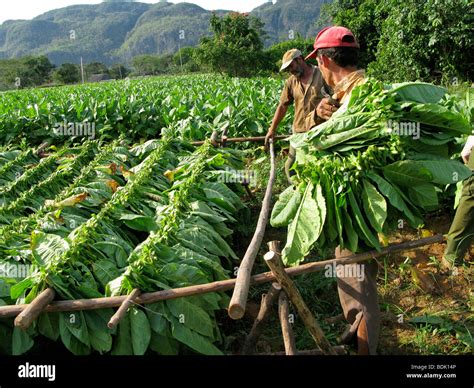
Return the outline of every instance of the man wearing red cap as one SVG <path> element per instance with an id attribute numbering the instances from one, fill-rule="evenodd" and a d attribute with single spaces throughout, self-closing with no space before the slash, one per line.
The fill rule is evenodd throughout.
<path id="1" fill-rule="evenodd" d="M 319 32 L 315 40 L 313 52 L 305 58 L 317 58 L 319 68 L 325 81 L 333 90 L 332 98 L 342 104 L 348 99 L 353 88 L 358 85 L 364 82 L 365 72 L 357 69 L 359 46 L 352 32 L 348 28 L 336 26 L 334 27 L 328 27 Z"/>
<path id="2" fill-rule="evenodd" d="M 286 82 L 280 98 L 280 102 L 266 136 L 266 145 L 268 140 L 276 135 L 278 126 L 285 116 L 290 105 L 294 103 L 295 107 L 295 112 L 293 124 L 293 133 L 305 132 L 316 125 L 331 117 L 336 108 L 329 104 L 328 100 L 323 98 L 321 90 L 323 86 L 323 80 L 318 68 L 306 63 L 300 50 L 294 49 L 288 51 L 284 54 L 280 71 L 288 71 L 292 76 L 288 78 Z M 288 160 L 285 165 L 285 172 L 290 183 L 290 169 L 295 160 L 295 151 L 291 146 L 290 148 Z"/>
<path id="3" fill-rule="evenodd" d="M 364 277 L 338 277 L 337 280 L 339 297 L 345 318 L 351 325 L 343 339 L 347 340 L 357 333 L 358 354 L 376 354 L 380 325 L 380 313 L 378 303 L 376 278 L 378 267 L 374 259 L 373 261 L 363 264 Z M 352 32 L 344 27 L 335 26 L 323 29 L 316 37 L 314 45 L 314 50 L 307 58 L 316 58 L 320 70 L 325 81 L 333 91 L 331 98 L 341 105 L 349 100 L 352 89 L 356 86 L 364 82 L 364 71 L 357 69 L 359 46 Z M 336 258 L 353 254 L 347 250 L 342 250 L 339 246 L 336 250 Z M 340 271 L 344 273 L 356 273 L 356 271 Z"/>

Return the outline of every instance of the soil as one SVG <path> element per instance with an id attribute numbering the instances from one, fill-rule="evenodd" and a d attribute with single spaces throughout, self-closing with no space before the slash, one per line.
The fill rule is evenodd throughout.
<path id="1" fill-rule="evenodd" d="M 446 244 L 434 244 L 414 251 L 398 253 L 379 259 L 378 289 L 382 320 L 378 353 L 385 355 L 424 354 L 459 354 L 472 353 L 472 335 L 474 335 L 474 317 L 473 310 L 474 294 L 472 285 L 473 273 L 474 245 L 468 253 L 464 263 L 451 272 L 444 269 L 440 263 Z M 337 320 L 329 325 L 324 320 L 341 313 L 335 283 L 329 284 L 323 290 L 310 278 L 314 273 L 294 279 L 303 296 L 321 324 L 327 336 L 333 344 L 337 345 L 337 338 L 344 330 L 346 322 Z M 258 312 L 262 293 L 266 292 L 269 284 L 251 287 L 246 315 L 241 321 L 232 321 L 224 312 L 219 319 L 227 343 L 226 352 L 233 354 L 238 354 Z M 444 234 L 448 232 L 452 217 L 448 211 L 428 217 L 425 228 L 419 231 L 408 228 L 394 232 L 389 237 L 389 244 L 395 244 L 436 234 Z M 257 345 L 257 352 L 275 352 L 284 350 L 276 309 Z M 268 228 L 260 251 L 257 257 L 253 273 L 268 272 L 260 257 L 267 251 L 266 242 L 274 240 L 286 241 L 286 230 Z M 314 343 L 302 324 L 297 320 L 294 325 L 298 350 L 315 348 Z M 239 244 L 235 247 L 239 258 L 243 256 L 252 236 L 239 236 Z M 253 209 L 252 219 L 258 219 L 257 211 Z M 425 322 L 411 322 L 411 319 L 422 320 L 426 317 Z M 468 344 L 459 338 L 466 335 Z M 352 345 L 349 353 L 354 354 L 355 349 Z"/>

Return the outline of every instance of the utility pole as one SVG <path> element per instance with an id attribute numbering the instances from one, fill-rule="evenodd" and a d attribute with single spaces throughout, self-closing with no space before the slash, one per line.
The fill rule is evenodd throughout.
<path id="1" fill-rule="evenodd" d="M 80 59 L 81 73 L 82 83 L 83 85 L 85 81 L 84 80 L 84 75 L 83 60 L 82 55 Z"/>
<path id="2" fill-rule="evenodd" d="M 178 41 L 178 51 L 179 49 L 178 53 L 179 51 L 180 61 L 181 73 L 183 73 L 183 68 L 182 57 L 180 44 Z"/>
<path id="3" fill-rule="evenodd" d="M 81 76 L 82 80 L 82 84 L 84 84 L 85 80 L 84 79 L 84 74 L 83 59 L 81 55 L 80 60 Z M 69 32 L 69 36 L 70 40 L 75 42 L 76 40 L 76 34 L 75 30 L 70 30 Z"/>
<path id="4" fill-rule="evenodd" d="M 181 73 L 184 73 L 183 69 L 182 56 L 181 49 L 180 40 L 184 40 L 185 38 L 185 32 L 184 30 L 180 30 L 179 33 L 179 37 L 178 44 L 180 60 L 181 69 Z"/>

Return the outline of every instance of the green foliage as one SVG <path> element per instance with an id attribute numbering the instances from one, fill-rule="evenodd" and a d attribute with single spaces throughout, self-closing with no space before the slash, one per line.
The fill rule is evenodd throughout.
<path id="1" fill-rule="evenodd" d="M 54 67 L 46 56 L 41 56 L 37 57 L 26 57 L 21 59 L 22 68 L 19 72 L 18 75 L 22 82 L 23 87 L 38 85 L 45 83 L 48 79 L 51 71 Z"/>
<path id="2" fill-rule="evenodd" d="M 268 124 L 272 119 L 282 85 L 281 80 L 259 78 L 231 80 L 216 76 L 204 75 L 196 75 L 187 77 L 162 77 L 143 80 L 127 80 L 96 84 L 89 84 L 57 88 L 7 92 L 0 95 L 0 143 L 9 144 L 23 141 L 30 145 L 38 145 L 45 140 L 58 145 L 68 142 L 82 142 L 83 138 L 68 136 L 56 136 L 53 129 L 60 123 L 95 123 L 96 138 L 108 141 L 121 136 L 131 142 L 159 137 L 163 128 L 170 126 L 176 127 L 183 138 L 196 140 L 208 138 L 214 130 L 222 131 L 227 128 L 229 137 L 265 135 Z M 288 114 L 281 126 L 289 132 L 292 117 Z"/>
<path id="3" fill-rule="evenodd" d="M 9 60 L 0 60 L 0 89 L 26 88 L 46 84 L 50 79 L 50 73 L 54 67 L 46 56 L 42 56 L 34 57 L 33 55 L 19 59 Z"/>
<path id="4" fill-rule="evenodd" d="M 388 14 L 390 7 L 390 2 L 382 2 L 375 0 L 362 0 L 352 1 L 336 0 L 330 4 L 323 5 L 321 18 L 325 23 L 345 26 L 353 31 L 361 47 L 359 64 L 361 68 L 366 68 L 368 64 L 376 60 L 377 47 L 380 40 L 381 30 L 382 25 Z M 326 25 L 320 25 L 321 29 Z"/>
<path id="5" fill-rule="evenodd" d="M 201 68 L 196 60 L 196 48 L 192 47 L 182 47 L 173 57 L 173 61 L 175 72 L 181 71 L 181 64 L 182 66 L 182 72 L 187 73 L 197 72 L 201 70 Z"/>
<path id="6" fill-rule="evenodd" d="M 471 53 L 474 48 L 474 36 L 468 32 L 472 25 L 472 3 L 468 0 L 429 0 L 422 2 L 411 0 L 403 2 L 403 6 L 396 2 L 382 27 L 382 33 L 377 52 L 377 61 L 369 67 L 369 71 L 376 77 L 383 80 L 402 81 L 419 79 L 424 80 L 433 80 L 447 84 L 473 80 Z"/>
<path id="7" fill-rule="evenodd" d="M 235 223 L 237 213 L 244 208 L 239 196 L 218 179 L 229 169 L 242 169 L 241 154 L 234 151 L 215 148 L 208 142 L 196 149 L 178 140 L 176 131 L 167 130 L 162 138 L 129 148 L 113 143 L 102 149 L 96 141 L 73 149 L 66 147 L 57 150 L 34 167 L 4 185 L 3 192 L 22 200 L 30 215 L 24 213 L 14 220 L 0 217 L 0 266 L 18 263 L 32 265 L 32 271 L 18 276 L 0 274 L 0 294 L 10 305 L 20 301 L 28 303 L 46 287 L 53 287 L 61 299 L 91 298 L 130 293 L 136 286 L 144 292 L 206 283 L 229 278 L 220 261 L 238 258 L 226 242 L 233 232 L 226 226 Z M 152 304 L 145 309 L 132 307 L 115 331 L 106 328 L 113 311 L 105 310 L 45 315 L 27 333 L 1 324 L 0 351 L 10 354 L 24 354 L 32 348 L 36 337 L 41 336 L 60 342 L 74 355 L 86 355 L 96 352 L 117 355 L 142 355 L 150 351 L 166 354 L 188 353 L 221 354 L 216 344 L 221 340 L 214 313 L 227 301 L 220 293 Z M 9 167 L 29 161 L 22 152 L 0 154 L 0 162 Z M 39 179 L 41 166 L 47 164 L 54 169 L 52 162 L 67 156 L 70 161 L 59 163 L 44 185 Z M 53 183 L 54 177 L 63 177 L 62 186 Z M 43 194 L 39 196 L 23 195 L 32 191 Z M 10 203 L 0 207 L 0 212 L 11 207 Z"/>
<path id="8" fill-rule="evenodd" d="M 196 49 L 191 47 L 183 47 L 173 55 L 171 54 L 166 54 L 157 56 L 153 55 L 141 55 L 133 58 L 132 62 L 134 70 L 132 75 L 142 76 L 151 75 L 176 74 L 183 73 L 188 73 L 200 71 L 200 67 L 196 61 Z"/>
<path id="9" fill-rule="evenodd" d="M 299 263 L 309 253 L 312 246 L 321 233 L 326 219 L 326 211 L 325 200 L 320 186 L 314 187 L 311 182 L 305 188 L 299 205 L 288 229 L 288 235 L 286 245 L 282 252 L 285 262 L 293 265 Z M 298 191 L 303 188 L 299 187 Z"/>
<path id="10" fill-rule="evenodd" d="M 84 68 L 85 75 L 88 77 L 92 75 L 99 74 L 109 74 L 109 70 L 105 64 L 98 62 L 93 62 L 85 65 Z"/>
<path id="11" fill-rule="evenodd" d="M 333 24 L 346 26 L 354 32 L 361 45 L 361 66 L 367 67 L 370 74 L 383 81 L 394 82 L 422 80 L 433 81 L 449 84 L 472 80 L 473 76 L 470 54 L 474 46 L 474 38 L 468 32 L 472 23 L 472 3 L 468 0 L 433 0 L 415 1 L 392 0 L 381 2 L 374 0 L 362 0 L 354 1 L 336 0 L 333 4 L 325 6 L 325 18 L 332 18 Z"/>
<path id="12" fill-rule="evenodd" d="M 0 60 L 0 90 L 4 90 L 13 89 L 18 87 L 15 83 L 18 76 L 17 70 L 20 65 L 20 61 L 16 59 L 14 60 Z"/>
<path id="13" fill-rule="evenodd" d="M 113 79 L 123 79 L 127 77 L 130 73 L 130 69 L 121 64 L 116 64 L 112 65 L 108 71 L 108 72 Z"/>
<path id="14" fill-rule="evenodd" d="M 71 84 L 79 82 L 81 78 L 79 66 L 69 63 L 64 63 L 54 72 L 53 77 L 56 82 L 63 84 Z"/>
<path id="15" fill-rule="evenodd" d="M 273 226 L 288 225 L 288 238 L 286 247 L 282 251 L 284 261 L 292 266 L 302 261 L 315 243 L 322 249 L 332 249 L 339 245 L 355 253 L 375 248 L 379 250 L 386 240 L 385 234 L 395 226 L 400 227 L 400 220 L 406 219 L 412 227 L 422 227 L 424 212 L 437 209 L 448 185 L 453 185 L 469 177 L 473 173 L 459 161 L 449 159 L 447 149 L 456 145 L 456 137 L 472 133 L 470 101 L 462 101 L 445 94 L 445 90 L 437 86 L 423 83 L 406 83 L 387 86 L 370 78 L 366 83 L 355 88 L 348 103 L 344 104 L 329 120 L 306 133 L 291 136 L 290 143 L 297 149 L 295 187 L 283 192 L 272 213 L 271 222 Z M 403 126 L 410 123 L 410 132 Z"/>
<path id="16" fill-rule="evenodd" d="M 152 56 L 154 55 L 141 55 L 133 58 L 132 63 L 134 70 L 134 75 L 144 76 L 149 75 L 156 75 L 165 74 L 169 72 L 170 67 L 172 64 L 173 55 Z"/>
<path id="17" fill-rule="evenodd" d="M 259 19 L 236 13 L 233 13 L 221 18 L 215 15 L 212 16 L 210 22 L 212 31 L 215 35 L 211 38 L 203 38 L 197 50 L 197 56 L 198 62 L 202 67 L 207 68 L 215 72 L 226 74 L 232 76 L 248 76 L 255 73 L 261 66 L 264 60 L 263 43 L 262 39 L 264 35 L 263 28 L 263 24 Z"/>

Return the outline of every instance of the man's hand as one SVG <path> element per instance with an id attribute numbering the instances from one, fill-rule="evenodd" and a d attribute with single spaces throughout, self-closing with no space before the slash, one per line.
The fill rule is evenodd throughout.
<path id="1" fill-rule="evenodd" d="M 472 149 L 474 146 L 474 136 L 470 136 L 463 150 L 462 151 L 461 155 L 465 163 L 468 164 Z"/>
<path id="2" fill-rule="evenodd" d="M 461 155 L 462 155 L 462 158 L 465 164 L 468 164 L 471 152 L 471 149 L 469 149 L 464 151 L 463 151 Z"/>
<path id="3" fill-rule="evenodd" d="M 333 113 L 337 111 L 338 108 L 330 103 L 328 98 L 323 98 L 316 109 L 316 112 L 317 116 L 325 120 L 329 120 L 333 114 Z"/>
<path id="4" fill-rule="evenodd" d="M 274 140 L 274 136 L 276 135 L 276 131 L 274 129 L 270 128 L 267 133 L 265 137 L 265 149 L 268 150 L 269 145 L 269 141 L 270 139 Z"/>

